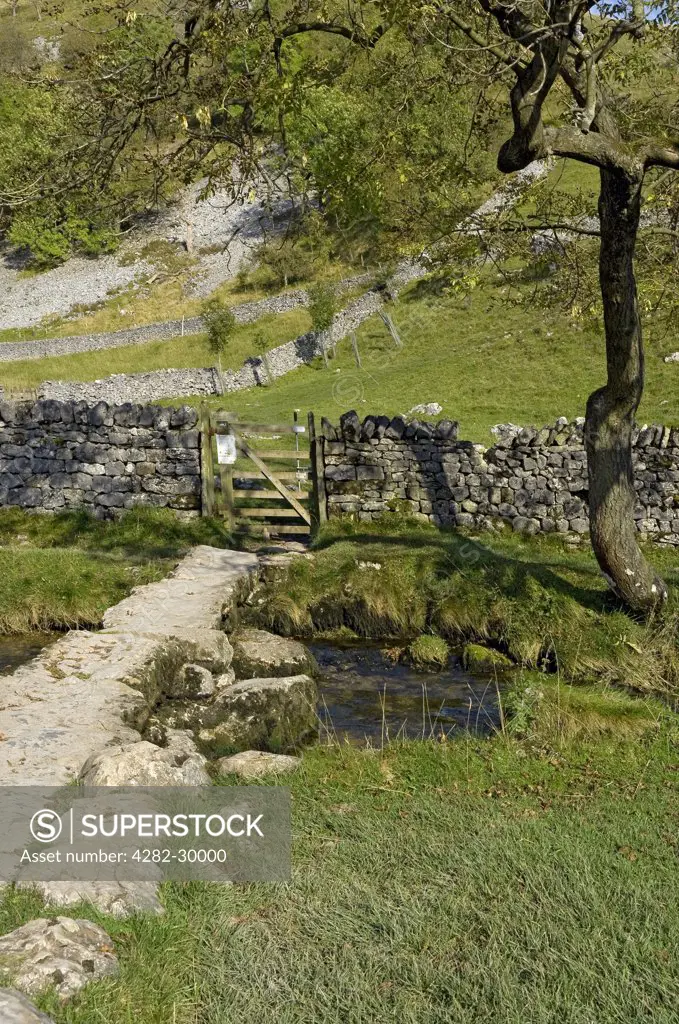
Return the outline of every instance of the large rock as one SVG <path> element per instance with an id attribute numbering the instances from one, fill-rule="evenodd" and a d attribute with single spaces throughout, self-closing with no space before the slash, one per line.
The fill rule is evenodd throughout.
<path id="1" fill-rule="evenodd" d="M 228 757 L 224 757 L 218 760 L 217 765 L 221 774 L 235 774 L 242 778 L 251 779 L 273 774 L 286 774 L 296 771 L 301 765 L 301 758 L 298 757 L 255 750 L 248 750 Z"/>
<path id="2" fill-rule="evenodd" d="M 476 644 L 466 644 L 463 651 L 463 665 L 466 670 L 472 673 L 486 674 L 507 671 L 513 668 L 513 662 L 505 655 L 491 648 Z"/>
<path id="3" fill-rule="evenodd" d="M 213 726 L 199 730 L 199 739 L 204 748 L 213 756 L 247 750 L 258 749 L 278 753 L 293 749 L 315 732 L 317 725 L 317 688 L 312 678 L 304 674 L 279 678 L 254 678 L 236 684 L 219 695 L 212 708 L 219 714 L 219 722 Z"/>
<path id="4" fill-rule="evenodd" d="M 313 657 L 303 644 L 293 640 L 284 638 L 263 630 L 255 629 L 246 629 L 240 631 L 233 640 L 233 657 L 232 666 L 238 679 L 243 680 L 289 676 L 300 674 L 314 675 L 318 669 Z"/>
<path id="5" fill-rule="evenodd" d="M 33 920 L 0 938 L 0 971 L 10 977 L 12 984 L 29 994 L 36 994 L 53 985 L 61 999 L 67 999 L 89 982 L 117 972 L 118 964 L 111 939 L 104 930 L 87 920 L 57 917 Z"/>
<path id="6" fill-rule="evenodd" d="M 159 898 L 159 886 L 157 882 L 149 881 L 124 882 L 120 881 L 25 881 L 17 883 L 17 888 L 37 890 L 48 906 L 58 908 L 72 907 L 84 903 L 92 906 L 101 912 L 117 918 L 122 918 L 143 913 L 157 915 L 164 914 L 164 908 Z"/>
<path id="7" fill-rule="evenodd" d="M 84 785 L 99 786 L 169 786 L 210 785 L 211 781 L 205 767 L 206 760 L 197 750 L 190 737 L 183 733 L 167 730 L 167 747 L 159 747 L 145 740 L 130 744 L 107 747 L 91 756 L 81 768 L 79 779 Z"/>
<path id="8" fill-rule="evenodd" d="M 40 1011 L 21 993 L 12 989 L 0 988 L 0 1024 L 53 1024 L 52 1019 Z"/>

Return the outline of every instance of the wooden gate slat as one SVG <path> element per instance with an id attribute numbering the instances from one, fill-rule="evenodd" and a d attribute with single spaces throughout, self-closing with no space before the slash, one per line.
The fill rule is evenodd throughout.
<path id="1" fill-rule="evenodd" d="M 291 493 L 280 481 L 259 457 L 252 451 L 244 440 L 239 437 L 236 442 L 246 456 L 250 458 L 262 473 L 266 477 L 288 502 L 309 527 L 311 526 L 311 518 L 309 513 L 296 499 Z"/>
<path id="2" fill-rule="evenodd" d="M 235 489 L 233 492 L 234 496 L 240 498 L 265 498 L 280 501 L 288 501 L 280 493 L 275 490 L 265 490 Z M 308 500 L 308 494 L 303 493 L 295 495 L 296 499 L 301 502 Z"/>

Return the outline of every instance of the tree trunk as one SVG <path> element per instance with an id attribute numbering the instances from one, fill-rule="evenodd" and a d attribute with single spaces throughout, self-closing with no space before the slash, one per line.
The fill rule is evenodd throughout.
<path id="1" fill-rule="evenodd" d="M 588 459 L 590 526 L 592 545 L 600 568 L 619 597 L 634 611 L 648 612 L 667 599 L 667 588 L 643 557 L 638 544 L 634 516 L 636 498 L 632 466 L 632 436 L 635 414 L 642 396 L 644 376 L 643 346 L 633 262 L 640 212 L 642 176 L 636 178 L 620 171 L 602 169 L 599 207 L 601 238 L 600 261 L 600 281 L 603 304 L 606 344 L 607 384 L 591 395 L 587 403 L 585 441 Z"/>

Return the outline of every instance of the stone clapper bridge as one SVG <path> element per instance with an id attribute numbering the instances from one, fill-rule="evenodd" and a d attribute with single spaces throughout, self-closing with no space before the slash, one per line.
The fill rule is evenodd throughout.
<path id="1" fill-rule="evenodd" d="M 3 680 L 0 710 L 0 786 L 61 786 L 77 779 L 89 785 L 210 785 L 206 759 L 231 750 L 286 750 L 314 731 L 316 723 L 316 684 L 313 678 L 313 660 L 302 645 L 266 634 L 252 635 L 260 644 L 245 641 L 232 647 L 225 630 L 233 624 L 232 613 L 241 588 L 247 588 L 259 565 L 256 554 L 201 546 L 192 549 L 169 578 L 139 588 L 105 613 L 101 632 L 73 630 Z M 162 912 L 155 883 L 93 882 L 34 883 L 51 904 L 65 906 L 87 899 L 102 910 L 120 916 L 139 910 Z M 177 709 L 162 721 L 155 713 L 164 707 Z M 142 739 L 144 729 L 157 743 Z M 198 752 L 192 732 L 204 752 Z"/>

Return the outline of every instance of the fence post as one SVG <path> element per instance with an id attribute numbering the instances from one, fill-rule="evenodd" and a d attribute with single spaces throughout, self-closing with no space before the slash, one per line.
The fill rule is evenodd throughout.
<path id="1" fill-rule="evenodd" d="M 352 330 L 350 337 L 355 360 L 356 364 L 358 368 L 362 368 L 362 364 L 359 350 L 356 332 Z"/>
<path id="2" fill-rule="evenodd" d="M 215 499 L 214 466 L 212 446 L 212 420 L 210 410 L 206 403 L 202 403 L 200 411 L 201 455 L 201 515 L 206 516 L 213 516 L 215 511 Z"/>
<path id="3" fill-rule="evenodd" d="M 382 311 L 379 312 L 380 316 L 388 330 L 397 348 L 402 348 L 402 342 L 399 334 L 390 316 Z"/>
<path id="4" fill-rule="evenodd" d="M 327 501 L 325 487 L 323 447 L 323 437 L 316 437 L 315 422 L 313 411 L 308 413 L 308 422 L 312 484 L 312 490 L 310 508 L 312 523 L 312 537 L 316 535 L 321 527 L 327 520 Z"/>

